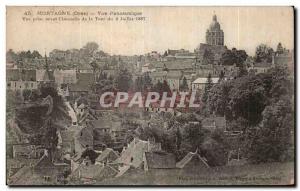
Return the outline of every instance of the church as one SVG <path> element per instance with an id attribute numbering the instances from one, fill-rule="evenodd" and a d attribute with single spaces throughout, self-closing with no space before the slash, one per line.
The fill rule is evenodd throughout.
<path id="1" fill-rule="evenodd" d="M 217 19 L 217 16 L 214 14 L 210 25 L 206 32 L 206 43 L 200 43 L 200 44 L 195 50 L 198 62 L 203 65 L 211 64 L 218 65 L 223 53 L 227 50 L 227 48 L 224 44 L 224 33 L 222 29 L 221 28 L 220 24 Z"/>
<path id="2" fill-rule="evenodd" d="M 217 20 L 217 16 L 215 15 L 213 15 L 213 20 L 206 32 L 206 43 L 210 45 L 219 45 L 224 46 L 224 33 L 220 26 L 219 22 Z"/>

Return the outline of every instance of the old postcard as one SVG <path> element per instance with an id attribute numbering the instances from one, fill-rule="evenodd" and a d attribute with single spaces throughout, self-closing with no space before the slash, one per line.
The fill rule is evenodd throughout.
<path id="1" fill-rule="evenodd" d="M 7 6 L 6 11 L 6 182 L 8 186 L 22 185 L 93 185 L 98 186 L 167 185 L 171 186 L 190 185 L 200 186 L 231 185 L 295 185 L 295 154 L 294 27 L 294 7 L 108 7 L 64 6 L 60 7 L 18 6 Z"/>

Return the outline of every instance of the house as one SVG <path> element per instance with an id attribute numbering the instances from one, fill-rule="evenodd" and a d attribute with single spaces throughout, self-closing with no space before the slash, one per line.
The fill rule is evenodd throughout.
<path id="1" fill-rule="evenodd" d="M 182 72 L 180 71 L 171 71 L 167 72 L 166 76 L 166 80 L 171 90 L 175 91 L 179 90 L 180 82 L 181 77 L 182 79 Z"/>
<path id="2" fill-rule="evenodd" d="M 77 136 L 77 140 L 79 144 L 79 145 L 76 147 L 79 147 L 79 146 L 80 144 L 80 146 L 77 150 L 75 147 L 76 151 L 79 150 L 83 150 L 81 149 L 80 149 L 81 148 L 85 148 L 87 146 L 91 146 L 93 149 L 94 141 L 93 128 L 91 126 L 88 126 L 84 127 L 84 128 L 80 130 L 79 134 Z"/>
<path id="3" fill-rule="evenodd" d="M 198 78 L 192 82 L 192 90 L 195 91 L 204 91 L 205 87 L 205 86 L 208 82 L 208 78 L 205 78 L 201 77 L 199 78 Z M 219 82 L 219 78 L 213 77 L 210 79 L 212 80 L 212 84 L 217 84 Z"/>
<path id="4" fill-rule="evenodd" d="M 119 159 L 119 154 L 117 152 L 110 148 L 106 148 L 96 159 L 96 163 L 95 164 L 103 165 L 103 166 L 107 164 L 111 163 L 117 159 L 118 157 Z"/>
<path id="5" fill-rule="evenodd" d="M 18 145 L 13 145 L 13 158 L 24 158 L 31 159 L 38 158 L 43 154 L 43 150 L 38 149 L 35 145 L 21 144 L 16 144 Z"/>
<path id="6" fill-rule="evenodd" d="M 201 157 L 196 151 L 195 153 L 191 152 L 188 153 L 183 159 L 176 163 L 176 167 L 180 169 L 182 169 L 188 171 L 194 171 L 199 172 L 203 170 L 204 171 L 208 169 L 209 167 L 205 158 Z"/>
<path id="7" fill-rule="evenodd" d="M 106 134 L 106 133 L 110 135 L 114 141 L 121 141 L 124 139 L 126 131 L 122 128 L 122 124 L 120 120 L 113 119 L 109 117 L 104 117 L 100 118 L 96 119 L 98 120 L 93 120 L 88 123 L 93 127 L 93 129 L 101 135 Z"/>
<path id="8" fill-rule="evenodd" d="M 38 88 L 38 84 L 36 80 L 36 71 L 34 70 L 16 69 L 7 69 L 6 72 L 6 79 L 7 87 L 6 85 L 7 90 L 17 91 L 18 90 L 22 91 L 26 89 L 31 90 L 37 89 Z"/>
<path id="9" fill-rule="evenodd" d="M 75 153 L 75 135 L 76 131 L 70 130 L 63 130 L 65 131 L 60 131 L 61 138 L 62 140 L 62 144 L 61 146 L 63 154 L 71 154 L 71 155 Z"/>
<path id="10" fill-rule="evenodd" d="M 264 62 L 260 62 L 262 63 L 253 63 L 253 65 L 249 67 L 248 66 L 248 70 L 247 68 L 248 72 L 254 72 L 256 74 L 262 73 L 266 73 L 268 70 L 274 66 L 272 63 Z"/>
<path id="11" fill-rule="evenodd" d="M 128 144 L 127 148 L 124 148 L 124 149 L 121 154 L 121 155 L 114 163 L 122 164 L 124 166 L 131 166 L 135 168 L 141 167 L 143 161 L 144 155 L 145 152 L 160 151 L 161 151 L 161 144 L 159 143 L 155 143 L 148 141 L 144 141 L 137 138 L 134 138 L 133 141 Z"/>
<path id="12" fill-rule="evenodd" d="M 75 84 L 69 84 L 69 89 L 70 97 L 76 98 L 83 94 L 86 94 L 91 90 L 93 82 L 94 82 L 94 75 L 90 73 L 78 73 L 76 74 L 77 80 Z"/>
<path id="13" fill-rule="evenodd" d="M 70 176 L 70 180 L 75 181 L 80 181 L 80 183 L 87 184 L 92 184 L 96 182 L 97 181 L 101 181 L 104 179 L 114 177 L 118 172 L 118 170 L 117 170 L 111 166 L 107 165 L 106 166 L 98 165 L 87 165 L 81 164 Z"/>
<path id="14" fill-rule="evenodd" d="M 65 176 L 70 170 L 70 165 L 65 163 L 53 163 L 48 154 L 48 152 L 45 152 L 44 154 L 34 165 L 30 166 L 25 166 L 20 169 L 12 176 L 8 178 L 8 184 L 11 185 L 51 185 L 64 184 Z"/>
<path id="15" fill-rule="evenodd" d="M 55 81 L 58 85 L 65 84 L 72 84 L 76 83 L 76 70 L 54 70 L 53 74 L 55 79 Z"/>
<path id="16" fill-rule="evenodd" d="M 202 127 L 204 128 L 212 131 L 217 129 L 226 130 L 226 121 L 225 117 L 221 117 L 211 116 L 213 117 L 208 117 L 203 119 L 201 123 L 202 123 Z"/>
<path id="17" fill-rule="evenodd" d="M 172 169 L 176 168 L 176 164 L 175 155 L 173 154 L 160 151 L 156 151 L 152 152 L 146 152 L 145 151 L 143 160 L 144 166 L 144 170 L 147 171 L 153 169 Z"/>
<path id="18" fill-rule="evenodd" d="M 174 56 L 179 53 L 184 54 L 188 54 L 189 52 L 189 51 L 184 49 L 174 50 L 168 49 L 167 51 L 167 55 L 171 55 Z"/>
<path id="19" fill-rule="evenodd" d="M 74 109 L 78 116 L 81 117 L 84 113 L 85 111 L 88 107 L 89 106 L 87 98 L 80 96 L 80 97 L 76 99 L 74 105 Z"/>
<path id="20" fill-rule="evenodd" d="M 39 160 L 38 158 L 30 159 L 32 158 L 8 158 L 7 157 L 6 162 L 7 177 L 10 177 L 17 173 L 21 168 L 26 167 L 31 167 L 35 165 Z"/>

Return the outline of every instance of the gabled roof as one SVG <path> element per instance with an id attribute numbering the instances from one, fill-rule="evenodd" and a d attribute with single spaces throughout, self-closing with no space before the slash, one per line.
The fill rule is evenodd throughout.
<path id="1" fill-rule="evenodd" d="M 97 162 L 102 162 L 106 160 L 109 160 L 107 161 L 111 162 L 115 160 L 119 157 L 119 154 L 117 152 L 110 148 L 106 148 L 96 159 Z"/>
<path id="2" fill-rule="evenodd" d="M 169 169 L 176 168 L 176 162 L 175 157 L 173 154 L 164 152 L 145 152 L 145 159 L 147 163 L 149 169 Z"/>
<path id="3" fill-rule="evenodd" d="M 192 161 L 193 158 L 196 158 L 197 161 L 198 159 L 200 163 L 204 166 L 208 168 L 209 168 L 209 166 L 204 158 L 201 157 L 197 152 L 193 153 L 194 152 L 189 152 L 182 160 L 176 163 L 176 167 L 179 168 L 184 168 L 188 163 Z"/>
<path id="4" fill-rule="evenodd" d="M 112 167 L 108 165 L 104 166 L 100 165 L 89 165 L 87 166 L 83 164 L 81 164 L 72 174 L 71 176 L 79 176 L 79 175 L 76 174 L 80 174 L 80 179 L 81 178 L 89 179 L 94 180 L 101 180 L 101 179 L 115 176 L 118 172 L 117 170 Z"/>
<path id="5" fill-rule="evenodd" d="M 77 104 L 78 108 L 81 104 L 88 105 L 88 103 L 87 98 L 82 97 L 78 97 L 80 98 L 76 99 Z"/>

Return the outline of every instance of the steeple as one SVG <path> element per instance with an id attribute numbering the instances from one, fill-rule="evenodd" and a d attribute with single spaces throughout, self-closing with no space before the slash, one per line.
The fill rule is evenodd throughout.
<path id="1" fill-rule="evenodd" d="M 217 17 L 214 13 L 213 17 L 213 21 L 217 22 Z"/>

